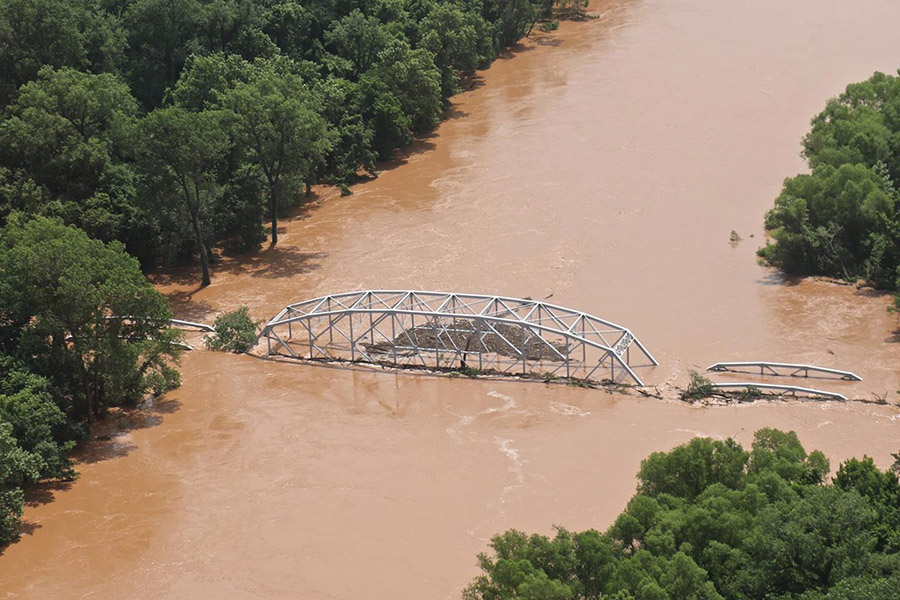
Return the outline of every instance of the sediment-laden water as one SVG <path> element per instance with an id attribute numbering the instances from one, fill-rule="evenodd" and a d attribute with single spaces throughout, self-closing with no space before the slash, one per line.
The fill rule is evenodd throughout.
<path id="1" fill-rule="evenodd" d="M 882 295 L 824 282 L 788 280 L 756 264 L 754 252 L 763 241 L 762 218 L 784 179 L 804 169 L 799 142 L 814 114 L 849 82 L 900 67 L 900 5 L 890 0 L 757 2 L 610 0 L 592 4 L 598 20 L 563 24 L 558 32 L 537 38 L 498 62 L 455 100 L 451 118 L 407 156 L 346 198 L 323 192 L 315 204 L 287 223 L 278 247 L 250 257 L 227 257 L 214 266 L 212 287 L 199 290 L 193 273 L 157 279 L 181 317 L 211 320 L 215 313 L 246 303 L 257 318 L 268 319 L 287 303 L 331 292 L 376 288 L 431 289 L 545 298 L 629 326 L 662 363 L 640 375 L 662 389 L 686 383 L 687 372 L 721 360 L 801 361 L 851 370 L 866 378 L 863 383 L 806 382 L 867 399 L 899 389 L 897 322 Z M 76 484 L 36 495 L 26 513 L 28 533 L 0 557 L 0 598 L 455 598 L 477 571 L 475 559 L 492 534 L 511 527 L 549 533 L 554 523 L 575 529 L 608 527 L 634 490 L 634 475 L 643 457 L 700 435 L 733 436 L 745 444 L 764 425 L 796 430 L 807 447 L 823 449 L 833 462 L 868 453 L 883 467 L 900 447 L 900 414 L 895 407 L 855 403 L 797 403 L 708 408 L 563 386 L 311 367 L 196 350 L 183 360 L 184 387 L 129 417 L 125 432 L 87 448 Z M 728 243 L 733 229 L 743 241 Z"/>

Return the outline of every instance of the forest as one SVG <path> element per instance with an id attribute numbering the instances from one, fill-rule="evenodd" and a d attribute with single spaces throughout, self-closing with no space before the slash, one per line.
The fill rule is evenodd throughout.
<path id="1" fill-rule="evenodd" d="M 302 201 L 314 183 L 338 185 L 345 194 L 358 179 L 377 176 L 378 163 L 437 127 L 452 97 L 473 75 L 541 23 L 551 29 L 559 17 L 583 15 L 586 0 L 67 0 L 1 0 L 0 5 L 0 547 L 18 536 L 26 489 L 40 480 L 76 477 L 69 452 L 110 407 L 128 405 L 178 386 L 177 360 L 183 348 L 180 334 L 169 327 L 168 301 L 145 280 L 146 269 L 180 262 L 199 265 L 198 282 L 210 284 L 218 248 L 227 243 L 246 251 L 277 242 L 278 218 Z"/>
<path id="2" fill-rule="evenodd" d="M 824 275 L 854 282 L 859 281 L 892 291 L 900 290 L 900 192 L 897 183 L 900 179 L 900 77 L 875 73 L 869 80 L 849 85 L 841 95 L 828 101 L 824 110 L 813 118 L 810 131 L 803 140 L 803 153 L 812 172 L 786 179 L 781 193 L 766 216 L 766 224 L 775 242 L 760 249 L 760 255 L 788 273 L 802 275 Z M 895 296 L 895 308 L 900 308 L 900 296 Z"/>
<path id="3" fill-rule="evenodd" d="M 571 532 L 558 526 L 554 537 L 511 530 L 491 538 L 491 552 L 478 557 L 482 572 L 464 592 L 465 600 L 591 600 L 600 598 L 626 600 L 894 600 L 900 587 L 900 454 L 891 470 L 880 471 L 870 458 L 846 460 L 828 482 L 829 462 L 820 451 L 806 452 L 795 433 L 766 429 L 757 431 L 749 451 L 733 440 L 697 438 L 668 452 L 653 453 L 640 464 L 637 493 L 607 531 Z"/>
<path id="4" fill-rule="evenodd" d="M 13 212 L 54 217 L 106 243 L 117 239 L 144 267 L 197 259 L 203 284 L 210 283 L 211 248 L 226 239 L 245 248 L 256 248 L 267 239 L 276 244 L 278 214 L 297 204 L 313 183 L 340 185 L 346 194 L 357 178 L 377 175 L 377 163 L 438 125 L 449 100 L 463 82 L 532 30 L 537 20 L 581 13 L 587 0 L 319 0 L 301 3 L 291 0 L 3 0 L 0 13 L 0 224 Z"/>

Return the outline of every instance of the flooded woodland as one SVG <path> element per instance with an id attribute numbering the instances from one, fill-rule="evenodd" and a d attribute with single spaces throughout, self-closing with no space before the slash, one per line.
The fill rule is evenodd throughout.
<path id="1" fill-rule="evenodd" d="M 864 382 L 809 382 L 859 399 L 898 398 L 900 323 L 885 311 L 890 298 L 867 289 L 816 280 L 792 280 L 757 264 L 755 250 L 765 242 L 762 220 L 785 178 L 805 169 L 799 145 L 813 115 L 848 83 L 900 67 L 900 4 L 892 0 L 840 1 L 593 0 L 591 20 L 563 23 L 557 32 L 533 35 L 468 83 L 439 129 L 346 198 L 326 187 L 282 225 L 278 247 L 249 255 L 226 255 L 213 265 L 213 285 L 199 289 L 193 270 L 154 276 L 179 318 L 209 321 L 219 312 L 246 304 L 256 319 L 268 319 L 289 303 L 329 293 L 365 289 L 424 289 L 542 298 L 625 325 L 654 353 L 661 366 L 640 371 L 646 383 L 664 390 L 686 384 L 688 371 L 726 360 L 765 360 L 816 364 L 855 371 Z M 767 426 L 796 431 L 806 448 L 823 450 L 833 464 L 865 453 L 885 468 L 900 448 L 900 411 L 889 403 L 766 402 L 724 407 L 693 407 L 677 401 L 554 385 L 301 365 L 198 350 L 184 356 L 181 388 L 118 418 L 117 430 L 80 451 L 77 482 L 38 488 L 25 511 L 26 534 L 0 556 L 0 598 L 455 598 L 477 572 L 476 558 L 493 534 L 511 528 L 550 533 L 554 524 L 577 530 L 608 527 L 634 492 L 635 474 L 643 457 L 702 435 L 749 443 L 755 430 Z"/>

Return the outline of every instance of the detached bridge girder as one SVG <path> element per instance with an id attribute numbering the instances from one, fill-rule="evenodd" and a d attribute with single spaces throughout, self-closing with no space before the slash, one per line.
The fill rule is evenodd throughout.
<path id="1" fill-rule="evenodd" d="M 628 379 L 639 385 L 644 385 L 632 367 L 658 365 L 657 361 L 629 329 L 589 314 L 535 300 L 483 295 L 407 290 L 368 290 L 324 296 L 289 305 L 265 325 L 259 337 L 266 339 L 266 354 L 313 360 L 342 360 L 427 368 L 472 368 L 481 371 L 575 377 L 590 379 L 599 371 L 609 370 L 609 380 Z M 632 365 L 632 347 L 643 362 Z"/>

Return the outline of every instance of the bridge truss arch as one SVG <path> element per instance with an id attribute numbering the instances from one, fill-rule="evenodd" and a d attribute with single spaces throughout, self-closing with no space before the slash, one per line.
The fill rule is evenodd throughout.
<path id="1" fill-rule="evenodd" d="M 484 372 L 592 379 L 607 370 L 610 381 L 629 381 L 643 385 L 634 368 L 659 364 L 629 329 L 579 311 L 535 300 L 486 295 L 406 290 L 367 290 L 328 295 L 288 305 L 264 326 L 259 338 L 266 341 L 266 356 L 277 355 L 306 360 L 345 360 L 386 365 L 444 369 L 469 368 Z M 632 364 L 632 353 L 640 361 Z"/>

